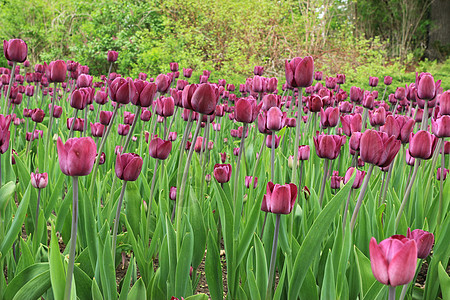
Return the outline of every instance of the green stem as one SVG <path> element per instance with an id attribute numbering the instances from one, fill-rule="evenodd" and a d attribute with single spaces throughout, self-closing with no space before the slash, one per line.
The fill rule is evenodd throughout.
<path id="1" fill-rule="evenodd" d="M 363 185 L 362 185 L 360 193 L 358 197 L 354 212 L 353 213 L 350 225 L 352 233 L 353 232 L 359 210 L 362 204 L 363 199 L 367 189 L 368 185 L 374 166 L 375 165 L 371 164 L 370 163 L 368 171 L 364 179 Z"/>
<path id="2" fill-rule="evenodd" d="M 12 66 L 10 79 L 7 92 L 5 96 L 5 102 L 6 100 L 5 107 L 7 102 L 7 113 L 5 114 L 9 114 L 9 109 L 10 111 L 11 102 L 9 101 L 10 91 L 11 93 L 11 88 L 15 80 L 15 71 L 17 62 L 13 62 L 13 66 Z"/>
<path id="3" fill-rule="evenodd" d="M 118 203 L 115 217 L 114 221 L 113 236 L 112 244 L 112 248 L 113 264 L 115 261 L 116 245 L 118 228 L 120 219 L 120 213 L 124 195 L 126 188 L 127 181 L 124 180 L 123 183 Z"/>
<path id="4" fill-rule="evenodd" d="M 415 161 L 414 170 L 411 179 L 405 192 L 405 194 L 400 207 L 395 221 L 395 225 L 394 232 L 396 232 L 397 231 L 401 216 L 404 209 L 408 201 L 409 196 L 419 167 L 420 165 L 420 159 L 417 159 L 416 157 L 416 163 Z"/>
<path id="5" fill-rule="evenodd" d="M 438 227 L 440 225 L 442 220 L 443 200 L 443 185 L 444 177 L 445 165 L 444 146 L 445 142 L 444 139 L 446 138 L 441 138 L 441 153 L 441 165 L 440 184 L 439 204 L 437 223 Z"/>
<path id="6" fill-rule="evenodd" d="M 280 219 L 281 215 L 277 213 L 276 217 L 276 221 L 274 235 L 272 248 L 270 264 L 269 272 L 268 283 L 266 294 L 266 300 L 268 299 L 272 299 L 273 286 L 274 278 L 275 265 L 276 261 L 277 246 L 278 238 L 280 223 Z"/>
<path id="7" fill-rule="evenodd" d="M 302 110 L 302 97 L 303 89 L 299 87 L 298 105 L 296 127 L 294 139 L 294 162 L 292 170 L 291 182 L 296 182 L 297 171 L 298 151 L 299 143 L 299 139 L 301 123 L 302 119 L 301 120 Z M 293 101 L 295 104 L 294 98 L 294 96 L 292 102 L 291 100 L 291 105 L 293 105 Z"/>
<path id="8" fill-rule="evenodd" d="M 244 148 L 245 146 L 245 137 L 248 125 L 247 123 L 243 123 L 243 131 L 241 139 L 239 153 L 237 158 L 235 175 L 234 180 L 233 202 L 234 206 L 236 205 L 237 196 L 238 184 L 240 167 L 240 163 L 242 155 L 245 150 Z"/>
<path id="9" fill-rule="evenodd" d="M 275 140 L 276 138 L 275 131 L 272 131 L 272 136 L 271 153 L 271 178 L 272 182 L 275 182 L 275 169 L 274 165 L 275 157 Z"/>
<path id="10" fill-rule="evenodd" d="M 78 212 L 78 177 L 73 175 L 73 201 L 72 214 L 71 235 L 69 253 L 69 260 L 66 279 L 65 289 L 65 293 L 64 300 L 70 300 L 71 291 L 73 274 L 75 257 L 76 246 L 77 234 Z"/>
<path id="11" fill-rule="evenodd" d="M 396 287 L 390 286 L 389 287 L 389 295 L 388 299 L 391 300 L 395 300 Z"/>
<path id="12" fill-rule="evenodd" d="M 37 230 L 39 214 L 39 210 L 41 195 L 41 189 L 38 189 L 38 194 L 37 205 L 35 219 L 35 236 L 36 238 Z"/>
<path id="13" fill-rule="evenodd" d="M 425 100 L 425 104 L 424 106 L 422 122 L 421 126 L 421 130 L 423 130 L 427 131 L 428 123 L 428 100 Z"/>
<path id="14" fill-rule="evenodd" d="M 320 192 L 319 203 L 320 207 L 322 207 L 322 204 L 325 190 L 326 180 L 327 180 L 328 168 L 329 160 L 327 159 L 325 159 L 324 164 L 324 170 L 321 188 Z M 294 164 L 295 166 L 295 163 Z"/>
<path id="15" fill-rule="evenodd" d="M 135 116 L 131 127 L 128 134 L 125 144 L 123 148 L 123 153 L 125 153 L 133 135 L 133 133 L 139 118 L 140 118 L 141 108 L 139 105 L 137 105 L 135 111 Z"/>

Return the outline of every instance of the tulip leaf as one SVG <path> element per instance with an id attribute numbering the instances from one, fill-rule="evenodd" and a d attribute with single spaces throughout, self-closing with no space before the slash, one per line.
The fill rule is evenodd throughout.
<path id="1" fill-rule="evenodd" d="M 124 197 L 125 197 L 126 208 L 126 212 L 127 218 L 136 237 L 139 232 L 140 215 L 140 211 L 142 200 L 142 198 L 136 185 L 134 182 L 128 182 L 126 188 Z"/>
<path id="2" fill-rule="evenodd" d="M 268 283 L 268 274 L 267 259 L 265 254 L 264 247 L 258 235 L 254 234 L 255 255 L 256 261 L 256 280 L 260 295 L 265 295 L 267 289 Z"/>
<path id="3" fill-rule="evenodd" d="M 63 189 L 64 182 L 67 177 L 66 175 L 61 172 L 60 171 L 56 184 L 52 185 L 53 189 L 50 197 L 45 208 L 45 213 L 44 213 L 46 221 L 50 216 L 51 212 L 56 209 L 55 208 L 57 201 L 58 198 L 61 197 L 61 192 Z"/>
<path id="4" fill-rule="evenodd" d="M 368 290 L 363 299 L 366 300 L 370 300 L 383 299 L 386 294 L 387 286 L 377 281 L 374 281 L 370 288 Z"/>
<path id="5" fill-rule="evenodd" d="M 312 268 L 309 268 L 306 275 L 301 288 L 300 291 L 300 299 L 309 299 L 313 300 L 315 299 L 319 299 L 318 289 L 315 276 L 314 275 L 311 269 Z"/>
<path id="6" fill-rule="evenodd" d="M 330 200 L 317 217 L 314 223 L 308 232 L 302 244 L 294 262 L 293 273 L 290 279 L 289 285 L 290 289 L 288 293 L 288 298 L 292 300 L 297 299 L 302 284 L 306 275 L 306 271 L 314 260 L 316 256 L 320 253 L 322 241 L 325 237 L 327 232 L 342 204 L 345 201 L 352 184 L 349 182 Z"/>
<path id="7" fill-rule="evenodd" d="M 193 252 L 192 263 L 192 268 L 197 268 L 200 264 L 204 256 L 205 249 L 206 243 L 206 230 L 203 217 L 201 208 L 199 202 L 191 188 L 190 197 L 191 197 L 190 206 L 190 212 L 189 216 L 190 218 L 190 222 L 194 235 L 194 242 L 196 251 Z"/>
<path id="8" fill-rule="evenodd" d="M 133 300 L 138 300 L 145 299 L 147 298 L 146 289 L 144 284 L 142 278 L 139 278 L 133 286 L 130 291 L 128 295 L 128 299 Z"/>
<path id="9" fill-rule="evenodd" d="M 0 254 L 3 258 L 10 249 L 11 249 L 14 242 L 17 238 L 18 234 L 21 232 L 22 228 L 28 208 L 29 203 L 30 199 L 30 195 L 32 187 L 30 182 L 24 195 L 18 207 L 11 225 L 6 235 L 1 244 L 0 249 Z"/>
<path id="10" fill-rule="evenodd" d="M 223 299 L 222 269 L 219 252 L 217 245 L 217 238 L 214 237 L 213 231 L 209 231 L 208 236 L 207 246 L 207 250 L 205 262 L 205 274 L 212 300 Z"/>
<path id="11" fill-rule="evenodd" d="M 438 269 L 438 275 L 442 293 L 443 300 L 450 300 L 450 278 L 448 274 L 446 272 L 443 266 L 442 267 L 442 262 L 439 262 Z"/>
<path id="12" fill-rule="evenodd" d="M 181 246 L 180 251 L 178 254 L 176 267 L 175 288 L 175 293 L 177 296 L 186 295 L 188 292 L 188 285 L 190 281 L 190 270 L 194 248 L 194 242 L 193 231 L 191 226 L 188 220 L 186 219 L 189 230 L 184 236 Z"/>
<path id="13" fill-rule="evenodd" d="M 285 264 L 284 264 L 282 272 L 273 297 L 273 300 L 280 300 L 283 292 L 285 278 L 286 278 L 287 269 L 287 265 Z M 312 300 L 312 298 L 307 298 L 310 299 Z M 306 282 L 306 281 L 307 280 L 303 281 Z"/>
<path id="14" fill-rule="evenodd" d="M 321 295 L 321 299 L 337 299 L 336 296 L 335 278 L 334 274 L 332 258 L 332 253 L 331 248 L 328 253 L 328 256 L 326 261 L 324 277 L 322 286 Z M 345 280 L 345 276 L 344 278 L 340 278 L 340 280 Z"/>
<path id="15" fill-rule="evenodd" d="M 94 300 L 103 300 L 103 299 L 102 295 L 95 278 L 92 281 L 91 294 L 92 292 L 91 299 Z"/>
<path id="16" fill-rule="evenodd" d="M 49 270 L 44 272 L 33 278 L 20 288 L 20 289 L 14 296 L 13 300 L 32 299 L 36 299 L 43 295 L 51 286 Z"/>
<path id="17" fill-rule="evenodd" d="M 364 297 L 366 293 L 376 280 L 372 272 L 370 261 L 355 245 L 354 247 L 354 252 L 357 265 L 357 267 L 359 278 L 359 283 L 362 297 L 363 296 Z"/>
<path id="18" fill-rule="evenodd" d="M 63 264 L 61 257 L 59 246 L 55 233 L 55 229 L 53 225 L 52 227 L 50 243 L 49 252 L 49 256 L 50 276 L 53 293 L 55 300 L 62 299 L 64 298 L 65 282 L 65 274 Z"/>
<path id="19" fill-rule="evenodd" d="M 3 213 L 5 210 L 8 203 L 11 198 L 12 200 L 12 196 L 15 190 L 15 183 L 12 181 L 11 181 L 7 183 L 0 188 L 0 211 L 2 214 L 2 218 L 4 217 Z"/>
<path id="20" fill-rule="evenodd" d="M 29 282 L 30 282 L 35 278 L 39 277 L 44 274 L 48 277 L 48 287 L 50 287 L 49 264 L 47 263 L 37 263 L 32 265 L 25 269 L 13 278 L 9 283 L 3 295 L 2 299 L 6 300 L 10 300 L 14 298 L 14 296 L 18 293 L 21 288 L 25 286 Z M 40 295 L 33 298 L 22 298 L 25 299 L 37 299 Z"/>
<path id="21" fill-rule="evenodd" d="M 167 290 L 172 290 L 172 292 L 175 288 L 175 281 L 177 261 L 176 236 L 176 234 L 172 224 L 166 215 L 166 229 L 167 241 L 168 253 L 169 273 L 167 286 Z"/>
<path id="22" fill-rule="evenodd" d="M 201 294 L 192 295 L 183 299 L 187 300 L 207 300 L 208 298 L 209 297 L 205 294 L 201 293 Z"/>
<path id="23" fill-rule="evenodd" d="M 247 260 L 247 264 L 246 268 L 247 274 L 247 285 L 250 293 L 250 297 L 253 299 L 261 299 L 261 297 L 257 284 L 254 271 L 256 271 L 254 267 L 254 248 L 251 248 L 248 255 Z"/>

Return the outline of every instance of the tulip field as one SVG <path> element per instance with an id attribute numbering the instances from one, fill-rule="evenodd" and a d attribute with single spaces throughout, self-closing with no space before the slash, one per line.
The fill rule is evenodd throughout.
<path id="1" fill-rule="evenodd" d="M 415 81 L 405 86 L 386 74 L 371 74 L 365 86 L 348 86 L 345 74 L 326 74 L 315 68 L 312 56 L 288 58 L 285 63 L 285 78 L 265 77 L 264 67 L 256 66 L 245 82 L 211 81 L 209 69 L 197 78 L 189 67 L 172 62 L 162 74 L 146 74 L 144 69 L 136 79 L 113 72 L 121 53 L 110 51 L 104 55 L 109 67 L 100 77 L 89 75 L 89 66 L 73 61 L 56 60 L 31 65 L 27 58 L 29 47 L 22 39 L 12 39 L 3 43 L 3 52 L 10 68 L 0 68 L 0 267 L 0 299 L 290 299 L 390 299 L 450 299 L 450 182 L 446 180 L 450 167 L 450 92 L 441 88 L 448 85 L 429 73 L 417 73 Z"/>

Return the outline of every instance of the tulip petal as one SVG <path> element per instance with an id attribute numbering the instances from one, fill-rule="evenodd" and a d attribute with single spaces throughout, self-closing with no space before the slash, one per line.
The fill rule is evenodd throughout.
<path id="1" fill-rule="evenodd" d="M 375 238 L 372 237 L 369 246 L 371 265 L 372 271 L 375 278 L 381 283 L 386 285 L 389 284 L 388 268 L 388 264 L 385 257 L 384 256 L 382 251 L 377 243 Z"/>
<path id="2" fill-rule="evenodd" d="M 390 263 L 388 268 L 389 280 L 390 285 L 393 286 L 403 285 L 408 283 L 414 278 L 417 261 L 417 249 L 415 240 L 411 240 L 403 244 L 402 248 L 395 254 Z"/>

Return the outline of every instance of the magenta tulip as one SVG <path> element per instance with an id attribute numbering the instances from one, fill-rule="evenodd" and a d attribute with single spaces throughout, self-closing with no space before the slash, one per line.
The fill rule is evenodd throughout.
<path id="1" fill-rule="evenodd" d="M 38 173 L 38 169 L 36 172 L 36 173 L 31 172 L 31 183 L 33 187 L 38 189 L 42 189 L 46 187 L 48 183 L 48 174 L 46 173 Z"/>
<path id="2" fill-rule="evenodd" d="M 385 167 L 389 165 L 397 154 L 399 150 L 401 145 L 400 141 L 396 140 L 394 136 L 389 137 L 386 133 L 373 130 L 366 130 L 363 134 L 361 138 L 360 145 L 360 150 L 361 158 L 364 162 L 369 163 L 376 165 L 380 167 Z"/>
<path id="3" fill-rule="evenodd" d="M 27 44 L 22 40 L 20 39 L 12 39 L 8 41 L 4 40 L 3 43 L 3 49 L 5 58 L 9 61 L 22 63 L 26 60 L 28 52 Z"/>
<path id="4" fill-rule="evenodd" d="M 416 229 L 412 231 L 409 227 L 407 233 L 407 238 L 412 239 L 410 240 L 415 240 L 417 247 L 417 257 L 421 259 L 424 259 L 429 256 L 430 253 L 434 243 L 434 235 L 430 232 L 425 231 L 420 229 Z"/>
<path id="5" fill-rule="evenodd" d="M 297 186 L 292 183 L 283 185 L 277 184 L 273 184 L 272 182 L 268 182 L 267 187 L 267 192 L 264 196 L 262 202 L 261 210 L 267 212 L 271 212 L 275 214 L 289 214 L 292 210 L 294 206 L 297 196 Z"/>
<path id="6" fill-rule="evenodd" d="M 315 137 L 313 137 L 316 153 L 320 158 L 324 158 L 333 160 L 336 159 L 340 152 L 343 140 L 340 136 L 334 135 L 330 135 L 320 134 L 320 136 L 318 131 Z"/>
<path id="7" fill-rule="evenodd" d="M 60 168 L 63 173 L 68 176 L 84 176 L 88 175 L 91 171 L 97 154 L 97 148 L 95 143 L 93 139 L 89 137 L 75 138 L 69 138 L 64 145 L 60 137 L 58 137 L 57 144 L 57 149 Z"/>
<path id="8" fill-rule="evenodd" d="M 231 164 L 215 164 L 213 174 L 215 179 L 220 183 L 225 183 L 229 181 L 230 180 L 232 171 Z"/>
<path id="9" fill-rule="evenodd" d="M 172 143 L 169 141 L 165 141 L 160 138 L 156 137 L 151 140 L 149 144 L 149 152 L 150 156 L 156 159 L 165 160 L 169 155 L 171 151 L 172 147 Z"/>
<path id="10" fill-rule="evenodd" d="M 142 168 L 143 162 L 142 158 L 137 154 L 133 153 L 126 153 L 122 154 L 118 154 L 116 158 L 115 172 L 117 177 L 122 180 L 127 181 L 136 181 L 140 173 Z"/>
<path id="11" fill-rule="evenodd" d="M 352 167 L 350 167 L 346 172 L 344 178 L 344 184 L 348 184 L 347 183 L 351 178 L 355 170 L 356 170 L 356 176 L 352 186 L 353 189 L 357 189 L 361 187 L 363 180 L 366 174 L 366 172 L 365 171 L 361 171 Z"/>
<path id="12" fill-rule="evenodd" d="M 289 86 L 294 87 L 306 87 L 310 86 L 313 82 L 314 70 L 314 62 L 313 57 L 309 56 L 304 58 L 296 57 L 289 62 L 286 59 L 285 64 L 285 69 L 286 81 Z"/>
<path id="13" fill-rule="evenodd" d="M 416 134 L 412 133 L 410 135 L 410 140 L 409 145 L 410 143 L 409 151 L 411 156 L 415 158 L 425 159 L 426 160 L 431 158 L 433 154 L 438 140 L 435 136 L 424 130 L 419 130 Z"/>

